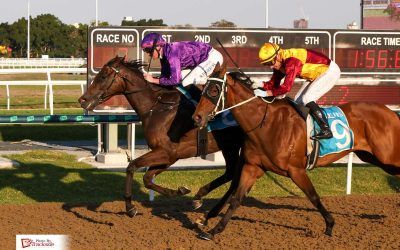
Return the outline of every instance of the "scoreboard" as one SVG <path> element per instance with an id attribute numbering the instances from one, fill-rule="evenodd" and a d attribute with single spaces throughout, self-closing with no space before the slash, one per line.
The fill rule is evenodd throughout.
<path id="1" fill-rule="evenodd" d="M 288 29 L 277 30 L 265 29 L 226 29 L 188 28 L 148 27 L 97 27 L 88 29 L 88 86 L 104 64 L 117 55 L 126 56 L 126 60 L 140 59 L 149 62 L 147 54 L 140 50 L 140 41 L 147 34 L 151 32 L 159 32 L 167 42 L 182 41 L 196 41 L 208 43 L 223 54 L 224 53 L 217 40 L 218 38 L 239 67 L 248 74 L 257 77 L 268 79 L 271 73 L 270 69 L 259 64 L 258 55 L 259 48 L 266 42 L 276 43 L 283 48 L 304 48 L 316 50 L 326 55 L 336 62 L 341 69 L 341 82 L 325 96 L 320 99 L 321 104 L 337 105 L 350 101 L 363 101 L 367 96 L 369 100 L 391 105 L 400 105 L 400 32 L 352 30 L 310 30 Z M 110 99 L 93 112 L 129 112 L 133 111 L 123 96 Z M 160 71 L 159 60 L 152 60 L 151 71 L 156 74 Z M 228 59 L 228 71 L 236 70 L 233 63 Z M 368 84 L 364 84 L 364 78 L 373 78 Z M 300 84 L 296 84 L 292 91 L 298 90 Z M 353 84 L 359 78 L 358 84 Z"/>
<path id="2" fill-rule="evenodd" d="M 208 43 L 224 54 L 216 39 L 220 40 L 225 48 L 239 67 L 250 74 L 260 72 L 264 73 L 271 70 L 259 64 L 258 56 L 258 52 L 261 45 L 267 42 L 275 43 L 283 47 L 310 48 L 321 52 L 329 56 L 331 51 L 330 37 L 330 33 L 326 31 L 298 30 L 232 30 L 224 29 L 220 30 L 216 29 L 145 29 L 142 33 L 142 37 L 149 33 L 154 32 L 160 33 L 167 42 L 182 41 L 196 41 Z M 235 68 L 233 63 L 229 60 L 227 66 L 231 69 Z M 142 51 L 142 58 L 148 61 L 147 55 Z M 158 65 L 154 65 L 153 69 L 157 69 Z"/>

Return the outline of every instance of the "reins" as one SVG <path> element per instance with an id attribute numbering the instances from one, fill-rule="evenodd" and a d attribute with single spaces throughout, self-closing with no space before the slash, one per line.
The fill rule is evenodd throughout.
<path id="1" fill-rule="evenodd" d="M 254 96 L 248 99 L 234 105 L 227 108 L 225 108 L 225 97 L 227 90 L 226 81 L 226 75 L 225 73 L 224 79 L 214 78 L 210 78 L 210 80 L 212 80 L 222 82 L 222 88 L 221 86 L 222 91 L 221 92 L 214 110 L 211 112 L 209 116 L 212 118 L 219 114 L 232 109 L 238 107 L 247 103 L 257 98 L 258 98 L 258 96 Z M 268 101 L 263 98 L 261 98 L 264 102 L 269 103 L 270 103 L 274 102 L 275 98 L 275 97 L 270 101 Z M 218 111 L 219 107 L 222 102 L 222 109 Z"/>
<path id="2" fill-rule="evenodd" d="M 177 107 L 179 106 L 179 102 L 170 102 L 162 101 L 162 97 L 164 93 L 163 91 L 159 96 L 157 96 L 155 101 L 150 108 L 151 109 L 143 114 L 142 113 L 142 117 L 150 116 L 155 112 L 162 112 L 172 110 Z M 109 66 L 115 73 L 113 78 L 110 84 L 107 88 L 105 92 L 106 93 L 107 93 L 109 88 L 111 87 L 113 82 L 115 81 L 115 77 L 118 76 L 124 80 L 124 82 L 132 83 L 133 82 L 123 75 L 120 74 L 120 69 L 110 66 Z M 129 95 L 138 93 L 146 90 L 150 88 L 153 92 L 155 92 L 154 91 L 149 84 L 146 84 L 146 87 L 137 90 L 131 91 L 126 91 L 122 94 L 127 95 Z M 159 109 L 155 109 L 155 107 L 158 103 L 168 105 L 167 107 Z M 105 99 L 103 93 L 100 100 Z M 162 89 L 158 90 L 156 91 L 162 91 L 160 90 Z M 139 67 L 138 70 L 140 70 Z"/>

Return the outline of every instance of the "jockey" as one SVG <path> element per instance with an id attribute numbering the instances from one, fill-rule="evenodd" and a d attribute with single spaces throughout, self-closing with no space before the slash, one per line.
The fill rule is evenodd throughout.
<path id="1" fill-rule="evenodd" d="M 141 48 L 150 56 L 154 59 L 160 59 L 161 65 L 161 73 L 160 77 L 156 78 L 149 73 L 144 73 L 144 78 L 149 82 L 166 86 L 174 86 L 181 83 L 185 87 L 191 84 L 200 85 L 206 84 L 208 78 L 213 72 L 218 62 L 221 67 L 223 63 L 223 57 L 221 53 L 211 47 L 209 44 L 200 42 L 186 41 L 167 43 L 159 33 L 148 33 L 143 39 L 141 43 Z"/>
<path id="2" fill-rule="evenodd" d="M 271 79 L 266 82 L 254 83 L 252 87 L 255 88 L 254 95 L 262 97 L 284 95 L 290 91 L 294 83 L 295 77 L 305 79 L 306 83 L 299 90 L 295 97 L 295 101 L 309 108 L 312 116 L 320 127 L 321 131 L 312 137 L 312 139 L 325 139 L 332 138 L 332 134 L 326 117 L 316 102 L 321 97 L 331 89 L 340 77 L 340 70 L 337 64 L 326 56 L 318 52 L 308 49 L 297 48 L 289 49 L 281 49 L 277 44 L 271 43 L 265 43 L 259 51 L 259 58 L 262 65 L 270 67 L 273 71 Z M 282 84 L 279 83 L 285 78 Z"/>

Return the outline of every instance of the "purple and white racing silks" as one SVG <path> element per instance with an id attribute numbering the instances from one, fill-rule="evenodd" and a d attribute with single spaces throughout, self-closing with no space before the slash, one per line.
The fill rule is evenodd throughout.
<path id="1" fill-rule="evenodd" d="M 160 80 L 160 85 L 169 86 L 177 85 L 181 83 L 185 86 L 192 84 L 205 84 L 208 76 L 212 73 L 217 63 L 222 64 L 223 60 L 222 55 L 208 44 L 199 42 L 185 41 L 181 42 L 166 43 L 163 48 L 163 54 L 160 61 L 162 66 Z"/>

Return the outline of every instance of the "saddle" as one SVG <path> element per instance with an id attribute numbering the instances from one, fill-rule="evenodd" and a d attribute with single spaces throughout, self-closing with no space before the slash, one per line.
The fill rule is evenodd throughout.
<path id="1" fill-rule="evenodd" d="M 307 152 L 311 152 L 307 154 L 307 158 L 306 169 L 308 170 L 312 170 L 316 165 L 318 160 L 320 148 L 320 141 L 318 140 L 313 140 L 309 138 L 307 138 L 307 147 L 310 148 L 308 144 L 311 144 L 311 150 L 307 150 Z M 288 102 L 298 113 L 303 119 L 307 124 L 307 118 L 309 113 L 309 109 L 305 106 L 299 104 L 289 97 L 285 97 L 285 98 Z"/>

